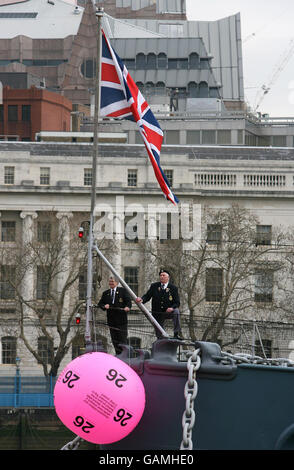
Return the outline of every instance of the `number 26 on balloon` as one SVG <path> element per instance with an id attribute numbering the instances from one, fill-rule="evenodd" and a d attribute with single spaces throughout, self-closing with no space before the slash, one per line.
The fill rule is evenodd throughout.
<path id="1" fill-rule="evenodd" d="M 123 409 L 122 408 L 118 410 L 116 416 L 113 417 L 114 421 L 119 422 L 121 426 L 125 426 L 128 424 L 127 422 L 132 416 L 133 415 L 127 412 Z M 126 418 L 125 416 L 126 414 Z"/>
<path id="2" fill-rule="evenodd" d="M 65 375 L 62 381 L 62 382 L 66 384 L 67 382 L 67 386 L 70 388 L 73 388 L 74 386 L 73 382 L 74 382 L 80 379 L 80 377 L 69 370 Z"/>
<path id="3" fill-rule="evenodd" d="M 89 422 L 84 420 L 85 419 L 81 416 L 76 416 L 75 420 L 73 422 L 74 425 L 81 428 L 83 432 L 87 433 L 91 432 L 88 430 L 95 427 L 95 426 Z"/>

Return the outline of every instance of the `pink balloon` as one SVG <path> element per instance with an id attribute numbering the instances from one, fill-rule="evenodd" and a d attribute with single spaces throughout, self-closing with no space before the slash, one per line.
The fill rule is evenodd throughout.
<path id="1" fill-rule="evenodd" d="M 100 352 L 94 352 L 81 355 L 68 364 L 59 376 L 54 389 L 54 401 L 56 413 L 65 426 L 77 435 L 87 441 L 98 444 L 105 444 L 119 441 L 129 434 L 136 426 L 142 417 L 145 406 L 145 391 L 144 386 L 140 378 L 134 370 L 124 362 L 114 356 Z"/>

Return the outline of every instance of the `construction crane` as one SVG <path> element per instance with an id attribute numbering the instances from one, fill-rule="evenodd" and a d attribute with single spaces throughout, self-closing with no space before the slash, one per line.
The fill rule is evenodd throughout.
<path id="1" fill-rule="evenodd" d="M 278 77 L 289 61 L 292 56 L 294 52 L 294 38 L 292 38 L 287 48 L 280 61 L 275 68 L 272 77 L 267 85 L 263 84 L 257 96 L 256 101 L 257 102 L 256 106 L 254 110 L 256 112 L 264 98 L 269 92 L 276 81 Z"/>

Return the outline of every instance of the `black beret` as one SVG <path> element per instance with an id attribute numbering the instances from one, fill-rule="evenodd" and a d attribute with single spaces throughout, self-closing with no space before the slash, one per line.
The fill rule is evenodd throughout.
<path id="1" fill-rule="evenodd" d="M 162 273 L 168 273 L 166 274 L 170 275 L 169 271 L 165 269 L 160 269 L 159 274 L 160 275 Z"/>

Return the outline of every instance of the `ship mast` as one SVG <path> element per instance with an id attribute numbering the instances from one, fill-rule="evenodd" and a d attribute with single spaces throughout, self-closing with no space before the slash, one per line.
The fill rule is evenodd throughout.
<path id="1" fill-rule="evenodd" d="M 92 290 L 93 280 L 93 251 L 95 250 L 98 255 L 126 290 L 134 301 L 136 302 L 137 295 L 131 289 L 116 271 L 109 261 L 105 257 L 94 242 L 94 236 L 93 232 L 94 224 L 94 215 L 96 203 L 97 159 L 98 161 L 98 133 L 99 115 L 101 95 L 100 93 L 101 83 L 101 56 L 102 46 L 101 27 L 104 10 L 101 6 L 96 8 L 97 24 L 97 48 L 96 71 L 94 122 L 93 137 L 92 181 L 91 194 L 91 205 L 90 220 L 88 240 L 88 254 L 87 277 L 86 321 L 85 328 L 85 341 L 86 351 L 95 351 L 97 346 L 92 337 L 93 315 Z M 162 337 L 168 337 L 167 333 L 155 319 L 146 307 L 139 302 L 137 305 L 152 325 L 161 333 Z"/>
<path id="2" fill-rule="evenodd" d="M 92 342 L 91 328 L 93 317 L 92 292 L 93 278 L 93 252 L 94 240 L 93 236 L 94 218 L 94 214 L 96 202 L 96 191 L 97 171 L 98 149 L 98 125 L 99 121 L 100 99 L 101 66 L 101 27 L 104 10 L 101 6 L 96 8 L 97 26 L 97 42 L 96 65 L 95 96 L 94 118 L 93 141 L 92 173 L 91 201 L 90 222 L 88 238 L 88 254 L 87 277 L 87 288 L 86 311 L 85 340 L 86 346 L 91 346 Z"/>

